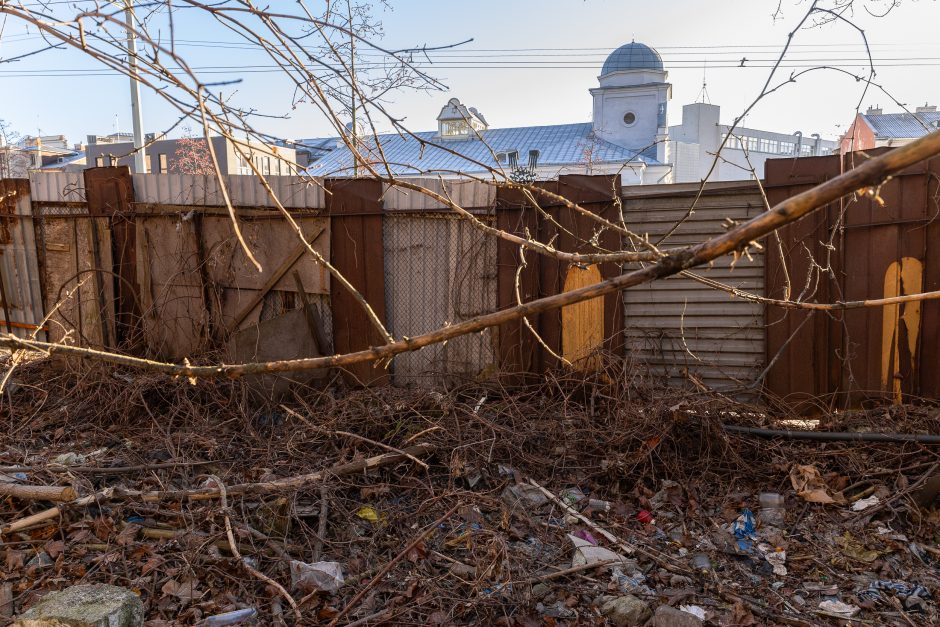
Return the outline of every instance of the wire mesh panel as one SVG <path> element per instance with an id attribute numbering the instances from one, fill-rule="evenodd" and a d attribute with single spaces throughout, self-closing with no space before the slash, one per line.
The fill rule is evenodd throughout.
<path id="1" fill-rule="evenodd" d="M 443 326 L 467 320 L 496 309 L 496 242 L 464 219 L 444 214 L 399 214 L 386 212 L 384 227 L 387 317 L 390 330 L 395 337 L 419 335 Z M 444 379 L 456 379 L 475 376 L 495 362 L 493 331 L 489 329 L 481 333 L 468 335 L 412 353 L 398 355 L 393 362 L 394 383 L 398 385 L 429 385 Z M 480 217 L 491 222 L 491 217 Z"/>

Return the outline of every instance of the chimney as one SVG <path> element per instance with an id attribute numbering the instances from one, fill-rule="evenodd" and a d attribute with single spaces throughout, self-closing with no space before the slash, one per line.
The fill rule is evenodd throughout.
<path id="1" fill-rule="evenodd" d="M 873 107 L 869 107 L 867 111 L 866 110 L 866 115 L 882 115 L 883 113 L 882 107 L 881 109 L 879 105 L 877 105 Z"/>
<path id="2" fill-rule="evenodd" d="M 916 109 L 916 113 L 920 113 L 935 112 L 937 111 L 937 105 L 930 105 L 926 103 L 924 106 L 918 106 Z"/>

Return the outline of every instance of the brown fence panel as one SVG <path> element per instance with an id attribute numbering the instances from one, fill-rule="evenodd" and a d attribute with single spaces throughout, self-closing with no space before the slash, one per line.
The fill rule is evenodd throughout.
<path id="1" fill-rule="evenodd" d="M 937 222 L 939 160 L 935 159 L 906 170 L 870 194 L 861 194 L 843 199 L 780 232 L 780 247 L 769 241 L 767 272 L 768 297 L 824 302 L 875 299 L 940 289 L 940 226 Z M 938 398 L 940 384 L 932 366 L 940 357 L 940 301 L 929 301 L 815 314 L 769 307 L 767 311 L 769 369 L 765 389 L 804 412 L 822 403 L 835 406 L 855 406 L 870 400 L 900 401 L 921 396 Z M 770 202 L 778 202 L 887 150 L 883 149 L 862 153 L 807 159 L 768 161 L 766 172 Z"/>
<path id="2" fill-rule="evenodd" d="M 142 342 L 140 319 L 141 315 L 140 295 L 137 274 L 137 257 L 136 226 L 133 215 L 134 189 L 130 171 L 127 166 L 105 167 L 84 170 L 84 180 L 89 214 L 93 217 L 108 217 L 111 231 L 111 241 L 116 291 L 116 342 L 130 350 L 139 349 Z"/>
<path id="3" fill-rule="evenodd" d="M 620 234 L 559 201 L 546 196 L 534 195 L 540 207 L 549 217 L 540 213 L 526 196 L 515 190 L 500 188 L 497 192 L 497 226 L 506 231 L 521 235 L 528 234 L 542 242 L 568 252 L 596 252 L 595 239 L 603 250 L 620 250 Z M 582 343 L 599 334 L 603 341 L 602 348 L 617 354 L 622 353 L 622 302 L 618 293 L 604 296 L 599 307 L 603 321 L 579 320 L 591 312 L 591 305 L 553 310 L 530 318 L 529 322 L 550 350 L 573 361 L 587 357 L 578 347 L 578 335 L 586 335 Z M 523 302 L 536 298 L 551 296 L 578 285 L 617 275 L 621 271 L 616 264 L 603 264 L 598 268 L 587 266 L 580 268 L 527 250 L 525 256 L 526 262 L 518 281 Z M 618 220 L 615 202 L 620 190 L 620 176 L 561 175 L 558 180 L 540 183 L 543 188 L 611 221 Z M 522 321 L 503 324 L 499 330 L 499 356 L 502 369 L 511 372 L 538 372 L 559 365 L 550 352 L 545 350 Z M 501 239 L 498 249 L 498 304 L 501 309 L 517 305 L 516 287 L 520 247 Z M 569 325 L 562 324 L 570 312 Z M 582 280 L 576 275 L 586 273 Z"/>
<path id="4" fill-rule="evenodd" d="M 365 298 L 384 325 L 386 319 L 383 226 L 382 185 L 380 181 L 364 179 L 327 179 L 326 209 L 331 219 L 331 252 L 333 264 Z M 346 289 L 335 280 L 330 280 L 330 297 L 332 310 L 334 351 L 339 354 L 361 350 L 384 343 L 360 304 Z M 347 382 L 358 385 L 383 385 L 388 383 L 388 374 L 384 368 L 370 363 L 361 363 L 346 368 Z"/>

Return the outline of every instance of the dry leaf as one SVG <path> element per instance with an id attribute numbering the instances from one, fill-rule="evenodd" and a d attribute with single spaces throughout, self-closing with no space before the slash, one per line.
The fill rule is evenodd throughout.
<path id="1" fill-rule="evenodd" d="M 841 492 L 835 492 L 828 486 L 815 466 L 795 464 L 790 471 L 791 484 L 799 496 L 805 500 L 812 503 L 830 504 L 834 503 L 845 504 L 845 499 Z"/>
<path id="2" fill-rule="evenodd" d="M 189 601 L 200 598 L 204 595 L 204 592 L 198 591 L 194 581 L 179 582 L 171 578 L 162 586 L 161 591 L 166 595 L 176 597 L 183 600 Z"/>
<path id="3" fill-rule="evenodd" d="M 13 572 L 23 568 L 25 561 L 25 552 L 11 549 L 7 549 L 6 556 L 6 570 L 9 572 Z"/>
<path id="4" fill-rule="evenodd" d="M 63 553 L 65 549 L 65 543 L 60 540 L 56 541 L 50 541 L 45 544 L 44 549 L 49 556 L 53 559 L 56 559 L 59 555 Z"/>

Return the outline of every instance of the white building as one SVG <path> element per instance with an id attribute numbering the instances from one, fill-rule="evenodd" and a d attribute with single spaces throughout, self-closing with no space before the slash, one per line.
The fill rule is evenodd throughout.
<path id="1" fill-rule="evenodd" d="M 726 142 L 717 164 L 712 167 L 716 152 L 730 129 L 719 122 L 720 107 L 699 102 L 682 108 L 682 124 L 668 126 L 668 112 L 672 89 L 661 56 L 651 47 L 633 41 L 613 51 L 602 66 L 597 87 L 589 90 L 594 102 L 591 122 L 529 127 L 493 128 L 476 108 L 463 105 L 456 97 L 449 100 L 437 117 L 437 129 L 408 136 L 398 133 L 358 138 L 361 153 L 367 164 L 382 173 L 389 171 L 398 177 L 488 175 L 494 170 L 517 180 L 548 179 L 563 174 L 621 174 L 623 185 L 699 181 L 709 174 L 709 180 L 740 180 L 763 176 L 764 160 L 773 157 L 827 154 L 838 145 L 814 135 L 805 139 L 800 132 L 789 134 L 737 127 Z M 308 146 L 309 174 L 326 177 L 366 175 L 369 167 L 355 167 L 352 152 L 337 138 L 298 139 L 298 151 Z"/>

